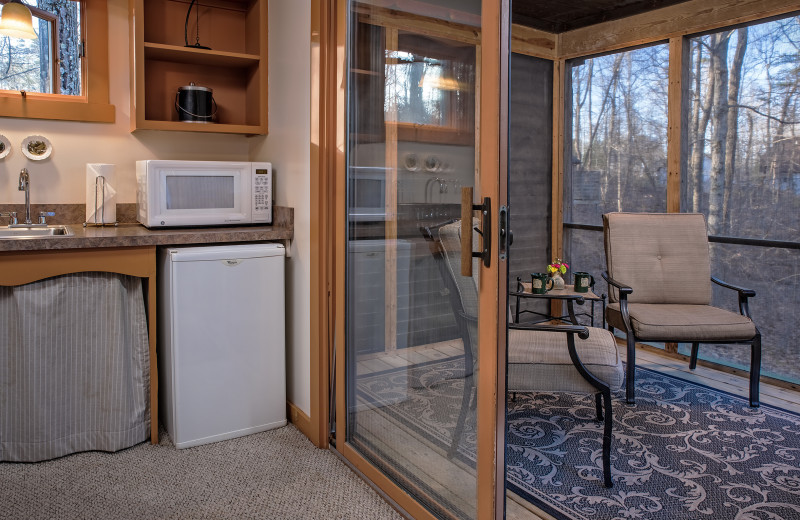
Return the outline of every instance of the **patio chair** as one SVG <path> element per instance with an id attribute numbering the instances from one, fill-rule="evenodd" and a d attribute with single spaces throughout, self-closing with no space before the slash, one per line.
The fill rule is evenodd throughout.
<path id="1" fill-rule="evenodd" d="M 508 334 L 508 392 L 585 392 L 595 394 L 595 403 L 598 421 L 604 421 L 602 456 L 605 487 L 612 487 L 610 464 L 612 429 L 612 413 L 611 390 L 621 388 L 623 376 L 622 366 L 613 335 L 601 328 L 589 328 L 576 325 L 525 325 L 510 323 Z M 424 234 L 431 242 L 431 248 L 446 287 L 464 345 L 465 377 L 462 404 L 448 456 L 454 456 L 463 430 L 468 408 L 473 406 L 474 380 L 478 356 L 478 265 L 474 265 L 472 277 L 461 276 L 460 266 L 460 221 L 454 221 L 435 230 L 427 229 Z"/>
<path id="2" fill-rule="evenodd" d="M 627 335 L 626 398 L 628 403 L 634 404 L 635 343 L 639 341 L 691 343 L 690 369 L 696 369 L 699 343 L 750 344 L 751 350 L 749 396 L 750 406 L 759 407 L 759 383 L 761 359 L 761 335 L 750 316 L 748 298 L 756 296 L 754 291 L 729 284 L 711 276 L 707 231 L 704 216 L 696 213 L 653 214 L 649 213 L 608 213 L 603 216 L 604 239 L 607 271 L 602 274 L 609 285 L 609 304 L 605 315 L 610 330 L 619 329 Z M 712 283 L 738 292 L 739 314 L 712 306 Z"/>

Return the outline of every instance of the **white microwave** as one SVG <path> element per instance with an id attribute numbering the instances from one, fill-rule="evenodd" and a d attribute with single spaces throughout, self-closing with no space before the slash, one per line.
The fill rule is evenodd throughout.
<path id="1" fill-rule="evenodd" d="M 272 224 L 272 164 L 265 162 L 238 162 L 146 160 L 136 162 L 137 194 L 137 220 L 148 228 L 248 224 Z"/>

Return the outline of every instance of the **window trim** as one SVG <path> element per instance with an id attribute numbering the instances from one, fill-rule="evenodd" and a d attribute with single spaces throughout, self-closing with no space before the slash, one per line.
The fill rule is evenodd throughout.
<path id="1" fill-rule="evenodd" d="M 86 49 L 84 71 L 84 93 L 80 96 L 57 94 L 29 93 L 22 94 L 16 91 L 0 91 L 0 117 L 15 117 L 20 118 L 115 123 L 115 106 L 109 103 L 108 17 L 107 0 L 83 0 L 83 32 Z"/>

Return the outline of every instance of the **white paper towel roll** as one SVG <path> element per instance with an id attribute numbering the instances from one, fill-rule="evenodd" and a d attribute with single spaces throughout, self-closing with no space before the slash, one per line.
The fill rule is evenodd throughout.
<path id="1" fill-rule="evenodd" d="M 116 222 L 116 192 L 113 187 L 115 180 L 115 164 L 86 163 L 86 223 L 108 224 Z M 97 208 L 97 215 L 95 219 L 95 208 Z"/>

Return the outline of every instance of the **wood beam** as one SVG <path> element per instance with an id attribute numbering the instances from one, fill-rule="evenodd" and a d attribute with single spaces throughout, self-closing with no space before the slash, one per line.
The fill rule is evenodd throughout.
<path id="1" fill-rule="evenodd" d="M 590 26 L 563 33 L 561 50 L 559 57 L 568 58 L 608 52 L 623 48 L 663 41 L 668 39 L 717 29 L 728 26 L 750 22 L 754 20 L 781 15 L 796 11 L 800 8 L 796 0 L 730 0 L 724 1 L 692 0 L 687 2 L 629 17 Z"/>
<path id="2" fill-rule="evenodd" d="M 688 111 L 685 106 L 688 101 L 688 96 L 683 96 L 688 85 L 688 38 L 678 36 L 670 39 L 669 48 L 668 118 L 667 177 L 667 212 L 672 213 L 680 212 L 681 182 L 687 148 L 686 133 L 688 129 L 687 120 Z"/>
<path id="3" fill-rule="evenodd" d="M 551 60 L 556 59 L 556 49 L 557 35 L 517 24 L 513 24 L 511 28 L 511 52 Z"/>

